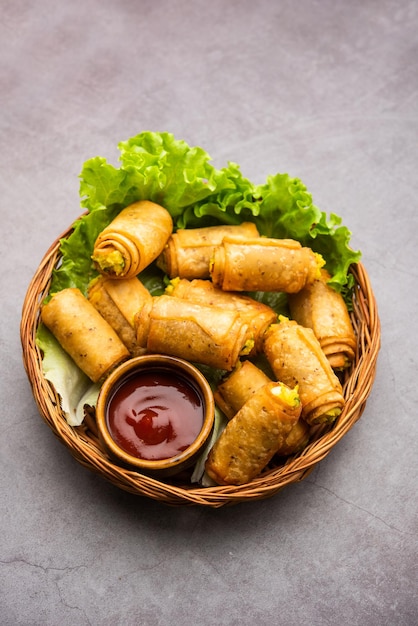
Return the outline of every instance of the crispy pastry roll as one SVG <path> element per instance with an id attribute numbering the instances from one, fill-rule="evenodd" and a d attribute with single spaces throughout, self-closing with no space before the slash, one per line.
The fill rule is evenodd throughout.
<path id="1" fill-rule="evenodd" d="M 210 280 L 196 279 L 192 280 L 175 278 L 170 283 L 166 290 L 167 294 L 190 301 L 197 302 L 209 306 L 214 306 L 239 312 L 241 316 L 248 325 L 253 336 L 254 342 L 254 347 L 251 352 L 251 356 L 261 351 L 262 347 L 263 335 L 268 326 L 277 320 L 277 314 L 272 308 L 265 304 L 257 301 L 247 295 L 224 291 L 215 287 Z"/>
<path id="2" fill-rule="evenodd" d="M 248 399 L 262 387 L 272 382 L 271 380 L 263 371 L 250 361 L 246 360 L 238 363 L 234 370 L 218 385 L 214 393 L 215 402 L 229 420 L 235 416 Z M 300 451 L 306 446 L 309 440 L 309 428 L 307 424 L 304 420 L 299 419 L 282 443 L 276 454 L 287 456 Z"/>
<path id="3" fill-rule="evenodd" d="M 220 245 L 215 249 L 210 266 L 210 273 L 214 285 L 226 291 L 279 291 L 287 293 L 293 293 L 298 291 L 318 277 L 323 259 L 309 248 L 303 247 L 296 240 L 261 237 L 241 242 L 232 237 L 225 237 Z"/>
<path id="4" fill-rule="evenodd" d="M 92 258 L 96 269 L 104 275 L 114 278 L 130 278 L 138 274 L 159 256 L 172 232 L 173 224 L 171 216 L 164 207 L 149 201 L 139 201 L 123 209 L 116 217 L 99 235 L 95 243 Z"/>
<path id="5" fill-rule="evenodd" d="M 356 345 L 356 339 L 347 308 L 342 296 L 326 283 L 331 278 L 327 270 L 321 270 L 321 277 L 295 294 L 290 294 L 288 299 L 291 317 L 300 324 L 312 329 L 331 365 L 335 369 L 343 369 L 349 366 L 355 357 Z"/>
<path id="6" fill-rule="evenodd" d="M 264 348 L 265 354 L 277 379 L 284 382 L 291 387 L 298 386 L 299 393 L 302 405 L 302 416 L 309 425 L 327 422 L 333 422 L 341 412 L 345 403 L 340 383 L 312 330 L 299 325 L 295 320 L 289 320 L 285 318 L 278 324 L 272 325 L 265 334 Z"/>
<path id="7" fill-rule="evenodd" d="M 233 418 L 228 423 L 209 453 L 205 466 L 206 473 L 217 483 L 225 485 L 240 485 L 249 482 L 260 474 L 284 442 L 300 417 L 301 407 L 297 391 L 289 388 L 282 383 L 271 382 L 263 386 L 252 395 Z"/>
<path id="8" fill-rule="evenodd" d="M 146 347 L 149 352 L 163 353 L 179 357 L 194 362 L 225 370 L 232 370 L 241 354 L 248 350 L 249 334 L 248 326 L 236 312 L 190 302 L 171 296 L 163 295 L 154 298 L 151 310 L 144 308 L 136 319 L 137 332 L 142 343 L 146 337 Z"/>
<path id="9" fill-rule="evenodd" d="M 223 225 L 190 229 L 180 229 L 172 234 L 157 262 L 158 266 L 171 278 L 178 277 L 191 279 L 196 278 L 209 278 L 209 264 L 213 253 L 214 247 L 220 244 L 226 235 L 233 235 L 243 239 L 258 237 L 259 233 L 254 223 L 245 222 L 239 225 Z"/>
<path id="10" fill-rule="evenodd" d="M 301 418 L 300 418 L 290 432 L 283 444 L 278 450 L 276 454 L 280 456 L 289 456 L 297 453 L 303 450 L 309 442 L 310 434 L 310 430 L 308 424 Z"/>
<path id="11" fill-rule="evenodd" d="M 98 382 L 118 364 L 129 357 L 129 352 L 113 329 L 88 300 L 77 288 L 68 288 L 56 293 L 42 308 L 41 313 L 42 320 L 56 338 L 62 347 L 72 358 L 81 370 L 94 382 Z"/>
<path id="12" fill-rule="evenodd" d="M 234 370 L 219 383 L 214 393 L 214 397 L 217 404 L 228 419 L 232 419 L 249 398 L 252 395 L 259 389 L 266 384 L 272 382 L 271 380 L 263 371 L 250 361 L 245 360 L 238 362 Z"/>
<path id="13" fill-rule="evenodd" d="M 144 352 L 143 347 L 138 344 L 135 326 L 135 317 L 146 305 L 152 301 L 152 297 L 150 293 L 137 277 L 123 280 L 116 280 L 100 276 L 90 284 L 88 292 L 88 299 L 115 331 L 128 349 L 132 356 L 136 356 Z"/>

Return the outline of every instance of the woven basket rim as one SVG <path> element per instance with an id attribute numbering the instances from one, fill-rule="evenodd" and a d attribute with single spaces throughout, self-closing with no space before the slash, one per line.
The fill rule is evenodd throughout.
<path id="1" fill-rule="evenodd" d="M 80 464 L 122 489 L 133 494 L 147 497 L 171 505 L 200 505 L 215 508 L 240 502 L 258 500 L 270 497 L 289 484 L 303 480 L 353 426 L 362 415 L 373 385 L 380 346 L 380 321 L 375 297 L 365 267 L 359 262 L 349 267 L 356 284 L 353 304 L 352 321 L 359 340 L 355 359 L 343 382 L 343 391 L 346 402 L 343 412 L 329 430 L 318 428 L 315 437 L 301 453 L 288 459 L 285 464 L 268 470 L 246 485 L 204 487 L 192 484 L 177 484 L 156 479 L 116 465 L 103 451 L 95 434 L 85 426 L 75 428 L 68 425 L 60 408 L 59 397 L 50 383 L 43 377 L 41 353 L 36 343 L 36 331 L 39 323 L 41 302 L 48 292 L 53 270 L 60 259 L 60 242 L 73 231 L 71 226 L 48 248 L 29 285 L 23 302 L 20 332 L 24 365 L 40 415 L 58 438 Z"/>

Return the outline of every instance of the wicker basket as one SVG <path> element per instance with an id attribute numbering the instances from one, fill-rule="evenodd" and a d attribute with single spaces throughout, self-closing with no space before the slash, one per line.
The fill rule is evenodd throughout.
<path id="1" fill-rule="evenodd" d="M 43 377 L 41 355 L 35 340 L 41 303 L 49 288 L 52 271 L 60 259 L 60 239 L 70 234 L 70 227 L 47 251 L 30 284 L 23 305 L 21 325 L 21 336 L 24 363 L 36 403 L 43 418 L 55 434 L 80 464 L 103 477 L 118 487 L 134 494 L 144 496 L 172 505 L 202 505 L 216 508 L 230 504 L 267 498 L 273 495 L 288 484 L 302 480 L 329 452 L 361 416 L 374 381 L 378 351 L 380 347 L 380 324 L 374 295 L 366 272 L 361 262 L 351 268 L 356 284 L 352 321 L 358 337 L 358 349 L 355 361 L 345 376 L 343 386 L 346 403 L 344 410 L 332 427 L 327 429 L 319 428 L 308 446 L 299 455 L 289 458 L 284 465 L 269 468 L 248 485 L 203 487 L 180 481 L 163 482 L 121 467 L 112 462 L 101 448 L 95 430 L 94 419 L 86 419 L 82 426 L 74 428 L 68 425 L 60 409 L 59 398 L 50 383 Z"/>

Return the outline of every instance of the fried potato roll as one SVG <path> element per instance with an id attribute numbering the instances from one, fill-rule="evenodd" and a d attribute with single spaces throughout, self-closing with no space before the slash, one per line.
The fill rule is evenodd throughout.
<path id="1" fill-rule="evenodd" d="M 159 256 L 172 232 L 173 226 L 171 215 L 164 207 L 149 201 L 139 201 L 123 209 L 116 217 L 98 236 L 95 243 L 92 258 L 96 269 L 104 275 L 114 278 L 131 278 L 138 274 Z"/>
<path id="2" fill-rule="evenodd" d="M 262 348 L 263 335 L 268 326 L 277 320 L 277 314 L 272 308 L 246 295 L 242 294 L 224 291 L 215 287 L 211 281 L 200 279 L 189 280 L 176 278 L 172 280 L 166 290 L 167 294 L 186 300 L 203 304 L 207 306 L 215 306 L 239 312 L 241 316 L 248 325 L 253 336 L 254 342 L 254 346 L 250 354 L 253 355 L 259 353 Z"/>
<path id="3" fill-rule="evenodd" d="M 323 259 L 309 248 L 303 247 L 296 240 L 261 237 L 241 242 L 232 237 L 225 237 L 221 245 L 215 248 L 210 267 L 211 278 L 215 286 L 226 291 L 279 291 L 287 293 L 293 293 L 298 291 L 318 277 Z"/>
<path id="4" fill-rule="evenodd" d="M 203 305 L 166 295 L 153 297 L 152 309 L 144 308 L 136 319 L 137 332 L 141 342 L 145 339 L 148 352 L 157 352 L 176 356 L 194 362 L 225 370 L 232 370 L 241 354 L 247 350 L 247 343 L 249 339 L 249 328 L 237 312 Z"/>
<path id="5" fill-rule="evenodd" d="M 132 356 L 138 356 L 144 352 L 143 347 L 138 344 L 135 326 L 135 317 L 147 303 L 153 301 L 150 293 L 137 277 L 123 280 L 116 280 L 100 276 L 90 284 L 88 291 L 88 299 L 115 331 L 121 340 L 125 344 Z"/>
<path id="6" fill-rule="evenodd" d="M 301 407 L 297 391 L 289 388 L 282 383 L 271 382 L 263 386 L 252 395 L 233 418 L 228 423 L 209 453 L 205 466 L 206 473 L 218 484 L 229 485 L 241 485 L 249 482 L 260 474 L 284 442 L 300 417 Z"/>
<path id="7" fill-rule="evenodd" d="M 265 354 L 277 379 L 292 387 L 298 386 L 299 393 L 302 405 L 302 416 L 309 425 L 327 422 L 333 422 L 341 412 L 345 403 L 340 383 L 312 330 L 299 325 L 295 320 L 284 319 L 278 324 L 272 325 L 265 334 L 264 348 Z"/>
<path id="8" fill-rule="evenodd" d="M 238 363 L 233 372 L 223 379 L 216 389 L 214 393 L 215 402 L 229 420 L 233 418 L 252 395 L 265 385 L 273 382 L 263 371 L 250 361 L 246 360 Z M 298 452 L 306 446 L 309 440 L 309 428 L 307 424 L 304 420 L 299 419 L 276 452 L 276 454 L 283 456 L 287 456 Z"/>
<path id="9" fill-rule="evenodd" d="M 43 322 L 56 338 L 62 347 L 72 358 L 77 365 L 93 382 L 97 382 L 101 379 L 120 363 L 131 355 L 114 330 L 82 293 L 78 288 L 68 288 L 56 293 L 41 309 L 41 318 Z"/>
<path id="10" fill-rule="evenodd" d="M 322 270 L 319 278 L 296 294 L 290 294 L 288 300 L 291 316 L 295 320 L 300 324 L 312 329 L 331 365 L 335 369 L 343 369 L 349 366 L 355 356 L 357 342 L 348 311 L 342 296 L 326 283 L 331 278 L 327 270 Z"/>
<path id="11" fill-rule="evenodd" d="M 217 404 L 228 420 L 232 419 L 250 397 L 259 389 L 272 381 L 263 371 L 250 361 L 245 360 L 238 362 L 234 370 L 223 379 L 218 385 L 214 393 L 214 397 Z"/>
<path id="12" fill-rule="evenodd" d="M 258 237 L 259 233 L 254 223 L 245 222 L 239 225 L 223 225 L 190 229 L 180 229 L 171 235 L 163 251 L 157 261 L 157 265 L 171 278 L 178 277 L 191 279 L 196 278 L 209 278 L 209 264 L 213 253 L 214 247 L 220 244 L 226 235 L 233 235 L 243 239 Z"/>

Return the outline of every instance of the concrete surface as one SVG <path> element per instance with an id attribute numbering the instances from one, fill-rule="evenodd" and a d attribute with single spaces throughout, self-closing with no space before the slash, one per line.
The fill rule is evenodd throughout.
<path id="1" fill-rule="evenodd" d="M 0 625 L 5 626 L 60 626 L 273 625 L 411 626 L 418 623 L 417 582 L 417 312 L 418 4 L 415 0 L 309 1 L 239 0 L 88 0 L 71 2 L 0 0 L 0 45 L 1 325 L 0 480 L 2 499 L 0 543 Z M 265 501 L 217 510 L 172 508 L 122 492 L 77 464 L 39 417 L 22 364 L 19 333 L 21 307 L 28 283 L 48 247 L 79 215 L 78 176 L 85 159 L 100 154 L 115 163 L 117 142 L 145 130 L 167 130 L 210 153 L 218 167 L 230 160 L 240 163 L 243 173 L 258 183 L 279 170 L 302 178 L 320 208 L 340 214 L 353 233 L 353 247 L 360 248 L 378 300 L 383 334 L 376 381 L 363 417 L 307 479 Z"/>

